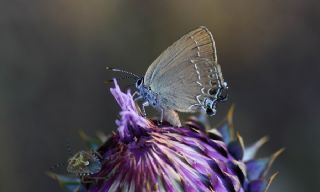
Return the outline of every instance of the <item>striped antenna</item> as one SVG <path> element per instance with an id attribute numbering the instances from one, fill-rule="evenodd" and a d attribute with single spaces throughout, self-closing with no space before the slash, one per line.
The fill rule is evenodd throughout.
<path id="1" fill-rule="evenodd" d="M 120 72 L 128 74 L 137 78 L 141 78 L 137 75 L 135 74 L 134 73 L 119 69 L 116 68 L 106 67 L 107 70 L 110 70 L 116 72 Z"/>

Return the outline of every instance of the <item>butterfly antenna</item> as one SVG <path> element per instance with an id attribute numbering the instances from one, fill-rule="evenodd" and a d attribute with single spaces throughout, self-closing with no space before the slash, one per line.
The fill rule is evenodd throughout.
<path id="1" fill-rule="evenodd" d="M 128 74 L 137 78 L 141 78 L 137 75 L 135 74 L 134 73 L 119 69 L 116 68 L 106 67 L 107 70 L 110 70 L 116 72 L 120 72 Z"/>

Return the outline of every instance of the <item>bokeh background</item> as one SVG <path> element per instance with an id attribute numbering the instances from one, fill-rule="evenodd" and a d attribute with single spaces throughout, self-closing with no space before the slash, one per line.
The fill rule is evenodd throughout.
<path id="1" fill-rule="evenodd" d="M 50 192 L 62 191 L 56 182 L 47 177 L 44 173 L 54 164 L 64 162 L 69 157 L 66 147 L 69 142 L 74 151 L 85 148 L 77 132 L 82 129 L 92 136 L 98 130 L 108 133 L 116 129 L 114 121 L 117 117 L 118 108 L 108 91 L 110 85 L 104 85 L 104 81 L 120 75 L 105 71 L 106 66 L 119 67 L 143 75 L 151 62 L 167 47 L 185 33 L 201 25 L 205 25 L 213 32 L 217 46 L 219 59 L 224 75 L 230 86 L 230 100 L 219 108 L 218 115 L 212 118 L 212 123 L 220 122 L 233 102 L 236 106 L 235 119 L 236 128 L 242 135 L 248 144 L 265 135 L 270 136 L 270 141 L 263 149 L 260 155 L 265 156 L 272 153 L 281 147 L 286 147 L 286 152 L 275 162 L 272 171 L 280 171 L 279 175 L 270 188 L 270 192 L 285 192 L 318 191 L 320 178 L 320 152 L 318 148 L 320 131 L 320 96 L 319 83 L 320 79 L 319 50 L 320 46 L 319 4 L 317 0 L 285 0 L 281 1 L 253 0 L 232 1 L 214 0 L 184 0 L 138 1 L 108 0 L 57 0 L 53 1 L 37 0 L 24 1 L 12 0 L 0 0 L 0 171 L 0 191 L 23 192 L 45 191 Z M 128 85 L 131 81 L 121 81 L 122 87 Z M 56 171 L 65 174 L 64 167 Z"/>

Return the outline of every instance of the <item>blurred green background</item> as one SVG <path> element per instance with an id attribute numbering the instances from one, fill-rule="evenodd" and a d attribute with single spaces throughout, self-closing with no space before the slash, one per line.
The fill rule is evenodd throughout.
<path id="1" fill-rule="evenodd" d="M 0 191 L 18 192 L 23 191 L 31 192 L 38 191 L 54 192 L 61 191 L 57 183 L 43 173 L 58 162 L 64 162 L 69 157 L 66 147 L 69 142 L 75 151 L 84 148 L 77 131 L 81 129 L 92 135 L 98 130 L 108 133 L 116 129 L 114 121 L 117 117 L 118 108 L 108 91 L 109 87 L 102 82 L 119 75 L 105 71 L 106 66 L 119 67 L 143 75 L 151 62 L 167 47 L 184 34 L 201 25 L 207 26 L 213 33 L 217 46 L 219 59 L 224 75 L 230 86 L 230 100 L 218 109 L 218 115 L 212 118 L 212 123 L 220 122 L 232 103 L 236 103 L 235 122 L 236 128 L 242 135 L 248 144 L 265 135 L 270 136 L 270 142 L 262 149 L 261 156 L 269 155 L 281 147 L 286 147 L 286 151 L 275 163 L 272 170 L 281 172 L 270 188 L 270 192 L 285 192 L 318 191 L 320 178 L 320 154 L 319 150 L 320 118 L 320 97 L 319 82 L 320 78 L 319 51 L 320 46 L 319 1 L 309 0 L 258 1 L 254 0 L 231 1 L 215 0 L 164 0 L 153 1 L 91 0 L 56 0 L 52 1 L 38 0 L 21 1 L 15 0 L 0 0 Z M 56 171 L 65 174 L 65 169 L 61 168 Z M 124 88 L 130 81 L 122 81 Z"/>

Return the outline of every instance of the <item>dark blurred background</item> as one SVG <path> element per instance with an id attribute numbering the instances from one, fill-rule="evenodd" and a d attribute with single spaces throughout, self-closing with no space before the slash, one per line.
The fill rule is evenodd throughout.
<path id="1" fill-rule="evenodd" d="M 213 32 L 217 46 L 219 59 L 224 75 L 230 86 L 230 100 L 219 108 L 218 115 L 212 118 L 212 123 L 220 122 L 233 102 L 236 106 L 235 117 L 236 129 L 240 132 L 248 145 L 266 134 L 270 137 L 270 142 L 262 149 L 261 156 L 265 156 L 274 152 L 281 147 L 286 147 L 286 151 L 275 163 L 272 170 L 281 172 L 270 188 L 270 192 L 285 192 L 318 191 L 320 178 L 320 153 L 318 147 L 320 143 L 318 137 L 320 133 L 320 97 L 319 82 L 320 78 L 319 51 L 320 46 L 319 3 L 315 0 L 258 1 L 254 0 L 230 1 L 214 0 L 198 1 L 190 0 L 170 1 L 74 0 L 36 1 L 0 0 L 0 179 L 0 191 L 45 191 L 49 192 L 62 191 L 56 182 L 47 177 L 44 172 L 57 162 L 64 162 L 69 157 L 66 147 L 69 142 L 74 150 L 84 149 L 78 133 L 81 129 L 92 135 L 99 130 L 108 133 L 116 129 L 114 121 L 117 117 L 118 108 L 109 92 L 109 86 L 102 82 L 119 75 L 105 71 L 106 66 L 119 67 L 143 75 L 151 62 L 165 49 L 182 35 L 201 25 L 205 25 Z M 121 86 L 125 87 L 130 81 L 123 81 Z M 57 171 L 65 174 L 64 169 Z"/>

